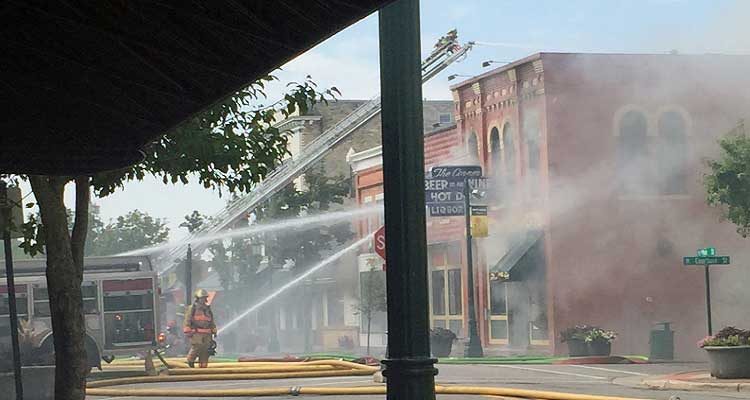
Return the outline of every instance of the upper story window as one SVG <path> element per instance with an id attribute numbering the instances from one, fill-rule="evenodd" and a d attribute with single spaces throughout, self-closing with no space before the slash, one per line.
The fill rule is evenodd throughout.
<path id="1" fill-rule="evenodd" d="M 506 122 L 503 127 L 502 141 L 503 145 L 502 157 L 506 175 L 511 178 L 515 175 L 515 148 L 514 144 L 512 131 L 510 123 Z"/>
<path id="2" fill-rule="evenodd" d="M 632 110 L 625 113 L 620 119 L 617 126 L 618 132 L 617 154 L 618 170 L 621 192 L 629 194 L 641 194 L 650 192 L 650 171 L 648 160 L 648 124 L 645 115 L 639 111 Z"/>
<path id="3" fill-rule="evenodd" d="M 469 162 L 473 164 L 479 164 L 479 145 L 477 136 L 475 132 L 473 132 L 468 135 L 467 144 L 467 153 L 469 158 Z"/>
<path id="4" fill-rule="evenodd" d="M 687 149 L 687 129 L 685 120 L 681 114 L 675 111 L 667 111 L 660 115 L 658 121 L 659 150 L 658 161 L 661 194 L 682 194 L 687 193 L 687 165 L 686 161 Z"/>
<path id="5" fill-rule="evenodd" d="M 448 124 L 452 122 L 452 117 L 450 113 L 443 113 L 439 114 L 439 123 L 442 124 Z"/>
<path id="6" fill-rule="evenodd" d="M 499 131 L 496 127 L 492 127 L 490 134 L 490 142 L 491 162 L 491 166 L 493 175 L 498 175 L 500 170 L 501 156 L 501 148 L 500 135 Z"/>

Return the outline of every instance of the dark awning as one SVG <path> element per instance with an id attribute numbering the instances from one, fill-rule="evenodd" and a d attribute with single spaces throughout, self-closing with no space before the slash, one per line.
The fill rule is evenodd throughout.
<path id="1" fill-rule="evenodd" d="M 141 147 L 189 117 L 295 57 L 325 39 L 390 2 L 386 0 L 316 0 L 298 1 L 216 0 L 212 1 L 170 0 L 161 1 L 143 0 L 82 2 L 35 0 L 16 1 L 8 0 L 0 8 L 0 72 L 0 172 L 41 173 L 65 175 L 106 170 L 128 165 L 139 161 Z"/>
<path id="2" fill-rule="evenodd" d="M 529 231 L 521 237 L 513 241 L 507 253 L 505 254 L 491 267 L 489 272 L 490 280 L 514 280 L 514 269 L 519 262 L 540 239 L 543 235 L 543 231 Z"/>

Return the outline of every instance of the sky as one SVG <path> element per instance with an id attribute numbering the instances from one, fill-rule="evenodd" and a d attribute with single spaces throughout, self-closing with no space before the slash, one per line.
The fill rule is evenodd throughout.
<path id="1" fill-rule="evenodd" d="M 473 41 L 477 44 L 464 61 L 452 65 L 425 85 L 423 91 L 425 99 L 451 99 L 449 87 L 465 77 L 448 82 L 448 75 L 455 74 L 472 76 L 491 70 L 480 66 L 484 60 L 513 61 L 541 51 L 629 53 L 667 53 L 673 50 L 683 53 L 750 53 L 750 29 L 745 26 L 750 12 L 750 1 L 704 0 L 592 0 L 545 1 L 422 0 L 421 7 L 422 42 L 423 56 L 427 55 L 437 39 L 451 29 L 457 28 L 460 42 Z M 377 14 L 372 14 L 283 66 L 276 73 L 281 83 L 268 89 L 270 101 L 282 95 L 285 83 L 304 80 L 308 74 L 322 88 L 337 87 L 343 99 L 364 99 L 378 95 L 379 87 Z M 106 221 L 135 209 L 147 212 L 154 217 L 166 219 L 174 240 L 185 234 L 184 229 L 178 227 L 184 216 L 195 210 L 209 214 L 218 213 L 227 199 L 196 184 L 182 185 L 164 185 L 157 179 L 147 179 L 142 182 L 131 182 L 123 189 L 103 199 L 93 199 L 101 208 L 102 217 Z M 70 208 L 74 203 L 72 188 L 68 188 L 65 200 Z"/>

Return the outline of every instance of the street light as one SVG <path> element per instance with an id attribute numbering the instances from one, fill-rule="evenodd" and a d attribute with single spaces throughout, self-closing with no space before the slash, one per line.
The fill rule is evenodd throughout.
<path id="1" fill-rule="evenodd" d="M 508 64 L 511 62 L 509 61 L 503 61 L 487 60 L 482 63 L 482 67 L 487 67 L 494 63 L 501 64 Z"/>
<path id="2" fill-rule="evenodd" d="M 452 74 L 447 77 L 448 81 L 450 81 L 455 79 L 458 77 L 465 77 L 469 78 L 473 77 L 469 75 L 457 74 Z"/>
<path id="3" fill-rule="evenodd" d="M 473 256 L 471 224 L 471 198 L 480 199 L 484 197 L 484 192 L 477 189 L 471 189 L 469 185 L 469 178 L 464 179 L 464 209 L 466 233 L 467 256 L 468 294 L 467 293 L 469 319 L 468 323 L 469 327 L 469 341 L 465 347 L 465 357 L 483 357 L 483 351 L 478 332 L 475 299 L 474 272 L 473 271 Z"/>

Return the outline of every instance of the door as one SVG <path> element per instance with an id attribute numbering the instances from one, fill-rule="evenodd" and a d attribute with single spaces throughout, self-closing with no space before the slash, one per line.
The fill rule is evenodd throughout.
<path id="1" fill-rule="evenodd" d="M 489 344 L 508 344 L 509 335 L 508 312 L 508 288 L 505 282 L 498 280 L 488 280 L 488 284 L 489 308 L 488 312 L 489 316 Z"/>
<path id="2" fill-rule="evenodd" d="M 449 329 L 459 337 L 464 337 L 464 322 L 462 288 L 462 272 L 460 260 L 460 249 L 457 244 L 442 244 L 429 246 L 430 272 L 430 283 L 431 297 L 430 301 L 431 317 L 431 326 Z"/>

